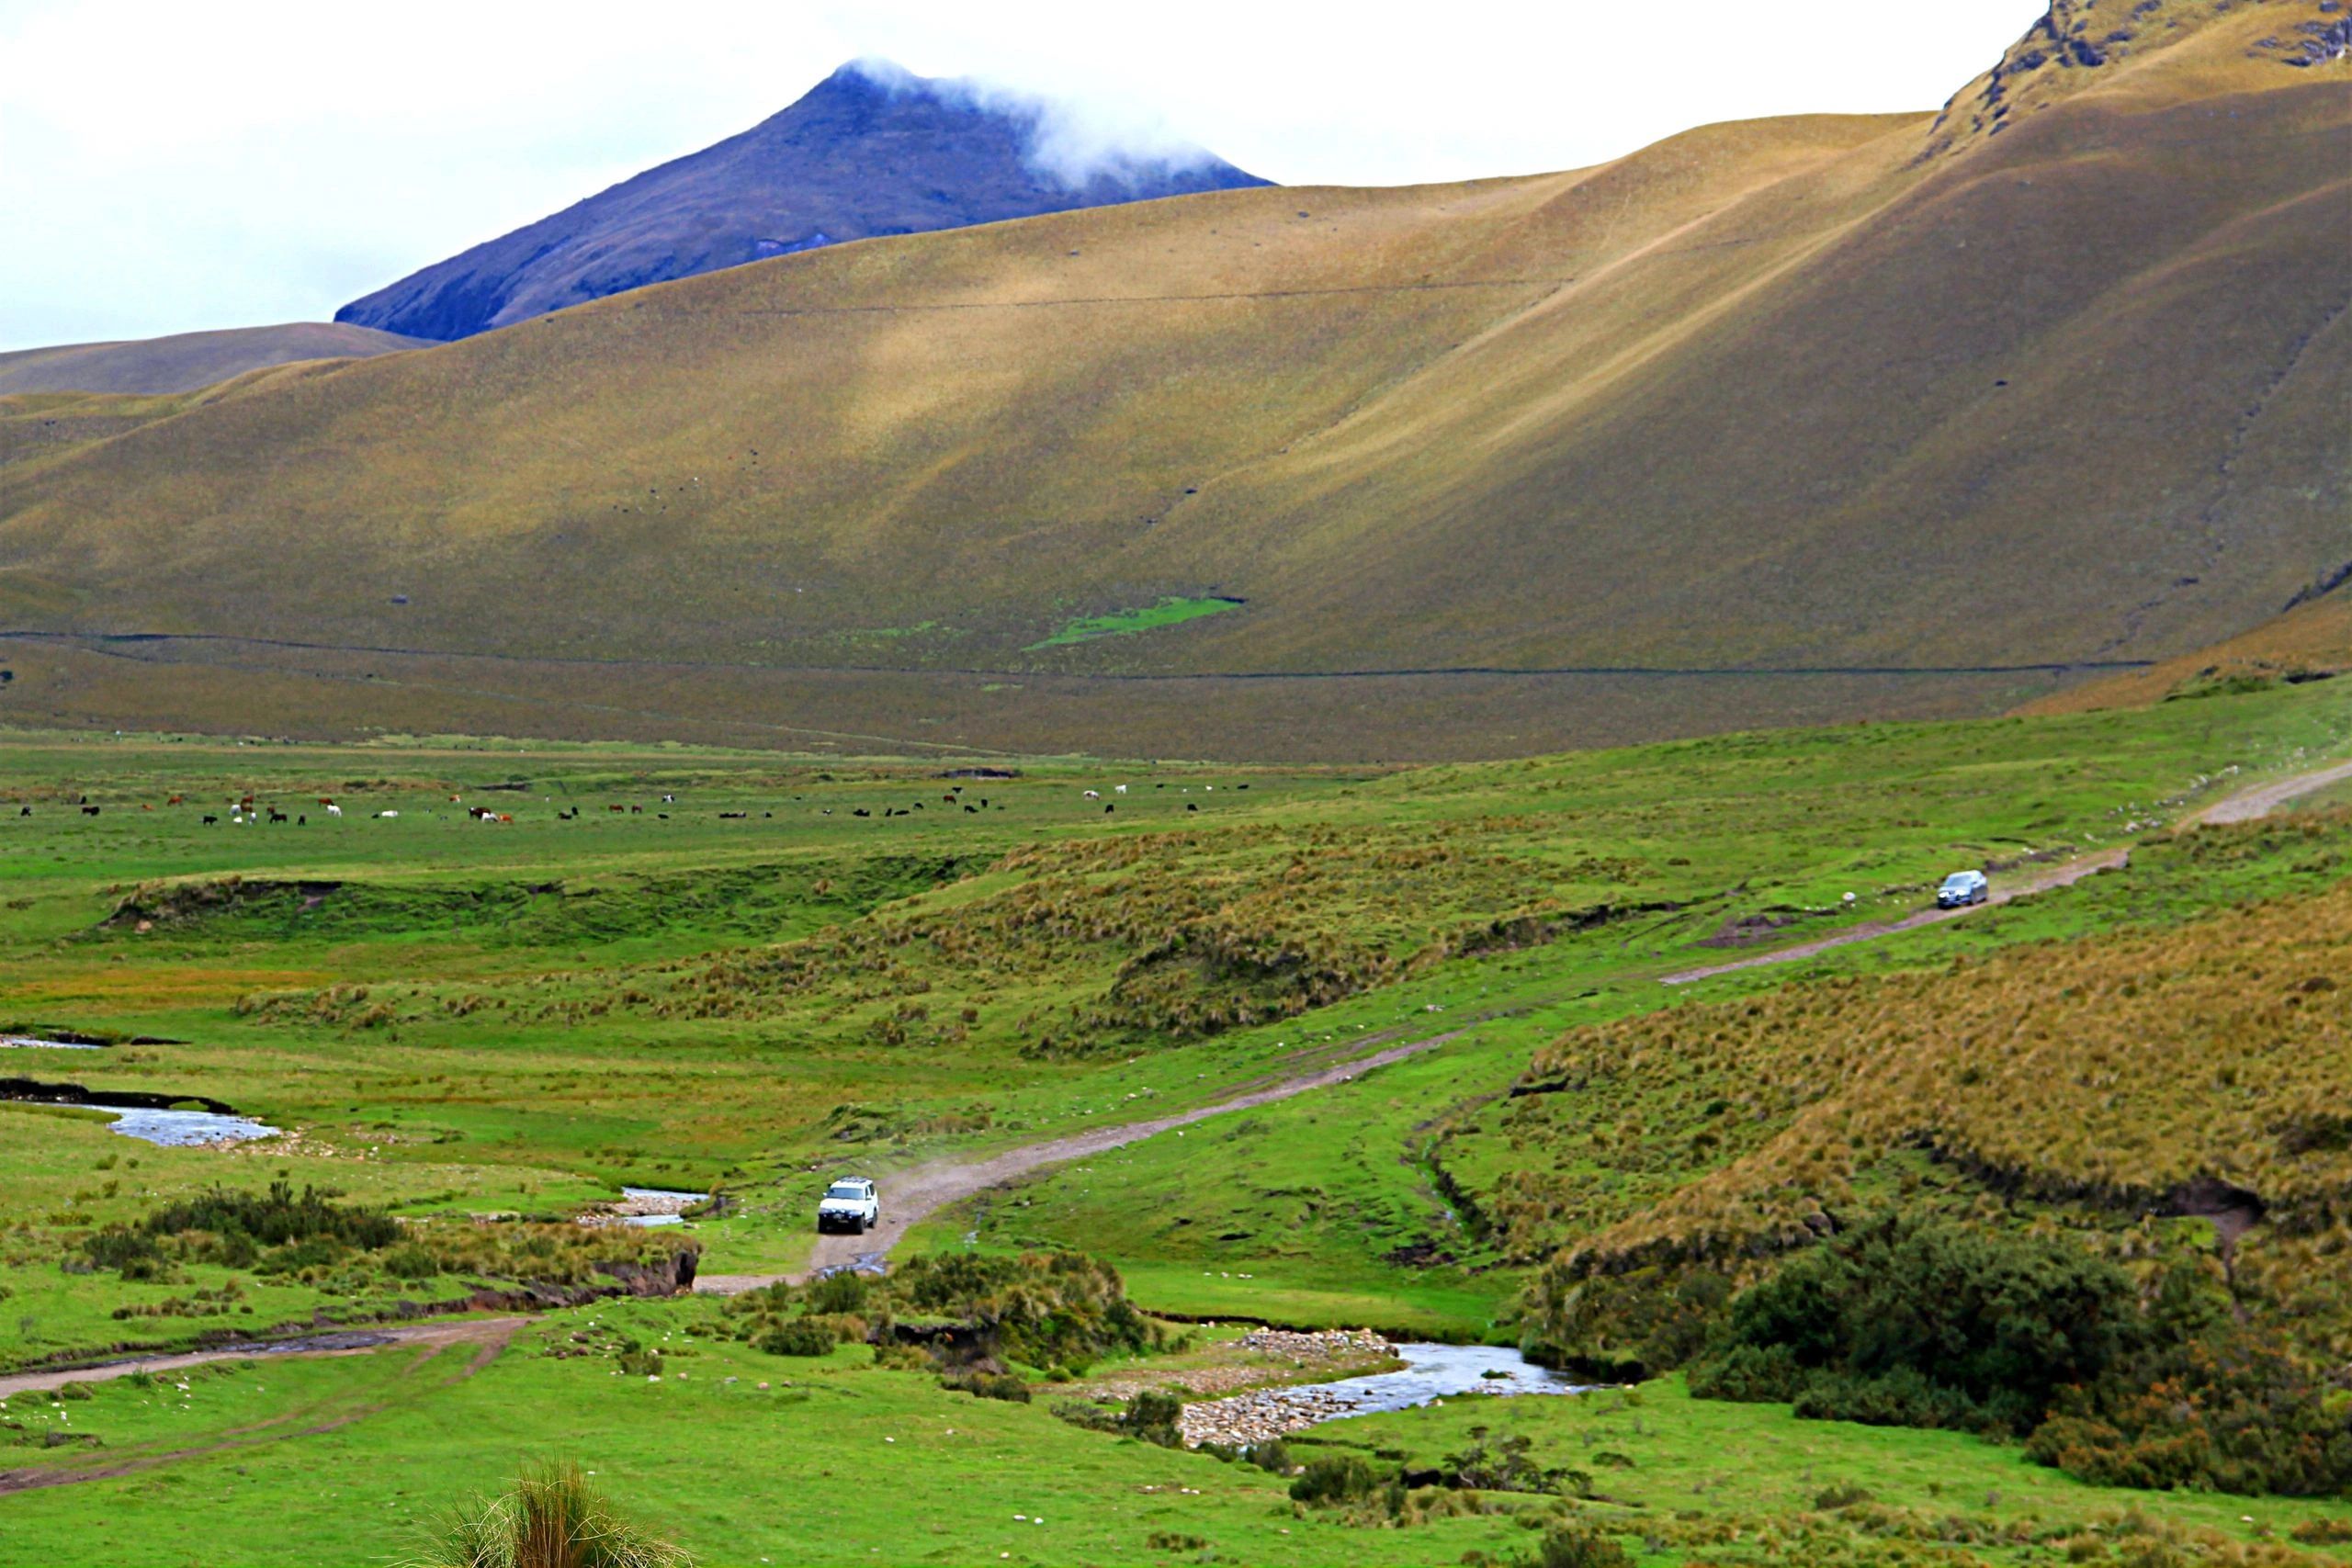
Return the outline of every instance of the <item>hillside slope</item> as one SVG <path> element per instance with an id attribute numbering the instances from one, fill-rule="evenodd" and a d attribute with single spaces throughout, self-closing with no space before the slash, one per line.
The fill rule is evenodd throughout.
<path id="1" fill-rule="evenodd" d="M 71 391 L 131 394 L 174 393 L 198 389 L 253 370 L 307 360 L 366 357 L 421 346 L 424 341 L 361 326 L 315 322 L 296 322 L 271 326 L 179 333 L 156 338 L 61 345 L 0 353 L 0 396 Z"/>
<path id="2" fill-rule="evenodd" d="M 925 80 L 877 62 L 846 64 L 787 108 L 742 134 L 644 173 L 553 215 L 415 273 L 343 308 L 335 319 L 436 339 L 457 339 L 630 288 L 854 240 L 931 231 L 1072 209 L 1266 183 L 1196 148 L 1154 151 L 1078 166 L 1054 157 L 1054 105 L 987 94 L 964 83 Z"/>
<path id="3" fill-rule="evenodd" d="M 13 701 L 28 716 L 282 726 L 471 724 L 568 735 L 725 720 L 985 745 L 1394 757 L 1525 750 L 1762 723 L 2004 708 L 2045 694 L 2082 666 L 2167 659 L 2258 625 L 2352 559 L 2352 95 L 2340 66 L 2291 65 L 2259 45 L 2310 6 L 2160 7 L 2143 46 L 2116 51 L 1990 131 L 1956 137 L 1950 117 L 1814 118 L 1709 127 L 1590 171 L 1397 190 L 1247 189 L 821 250 L 598 301 L 515 331 L 263 387 L 16 470 L 0 495 L 0 604 L 53 650 Z M 1132 617 L 1132 634 L 1057 639 L 1073 622 L 1170 604 L 1221 613 Z M 177 664 L 169 683 L 118 655 Z M 96 634 L 231 639 L 99 643 Z"/>

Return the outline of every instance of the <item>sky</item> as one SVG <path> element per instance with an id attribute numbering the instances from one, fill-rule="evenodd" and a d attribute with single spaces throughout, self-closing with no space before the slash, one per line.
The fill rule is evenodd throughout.
<path id="1" fill-rule="evenodd" d="M 1143 7 L 1044 0 L 569 1 L 508 0 L 233 0 L 222 6 L 168 0 L 0 0 L 0 349 L 329 317 L 351 298 L 767 118 L 848 59 L 884 57 L 912 71 L 1065 98 L 1107 140 L 1184 138 L 1283 184 L 1400 185 L 1590 165 L 1706 121 L 1797 112 L 1932 109 L 1991 62 L 2043 12 L 2044 0 L 1783 0 L 1750 8 L 1625 0 L 1377 7 L 1209 0 Z"/>

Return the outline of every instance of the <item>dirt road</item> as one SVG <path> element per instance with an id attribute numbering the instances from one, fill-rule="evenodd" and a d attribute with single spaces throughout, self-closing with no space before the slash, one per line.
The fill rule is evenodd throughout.
<path id="1" fill-rule="evenodd" d="M 1682 985 L 1735 971 L 1802 960 L 1829 950 L 1963 917 L 1977 909 L 2071 884 L 2098 872 L 2123 867 L 2129 863 L 2129 847 L 2117 847 L 2038 869 L 2021 875 L 2004 876 L 1994 888 L 1986 904 L 1949 909 L 1927 908 L 1895 920 L 1864 923 L 1813 941 L 1665 976 L 1664 985 Z M 2352 777 L 2352 761 L 2255 785 L 2188 815 L 2181 826 L 2235 823 L 2259 819 L 2284 804 Z"/>
<path id="2" fill-rule="evenodd" d="M 699 1293 L 732 1294 L 871 1258 L 879 1261 L 903 1238 L 909 1227 L 944 1206 L 1042 1168 L 1091 1156 L 1215 1116 L 1266 1104 L 1340 1082 L 1436 1047 L 1459 1032 L 1458 1029 L 1283 1077 L 1272 1077 L 1213 1103 L 1167 1116 L 1102 1127 L 1007 1151 L 978 1162 L 936 1161 L 895 1176 L 883 1185 L 883 1222 L 866 1235 L 820 1235 L 807 1272 L 792 1275 L 703 1275 L 695 1282 Z"/>
<path id="3" fill-rule="evenodd" d="M 44 1371 L 0 1375 L 0 1402 L 22 1394 L 50 1391 L 68 1382 L 109 1382 L 141 1371 L 160 1377 L 218 1361 L 292 1355 L 319 1356 L 363 1354 L 392 1346 L 441 1347 L 463 1342 L 502 1348 L 518 1328 L 534 1320 L 522 1315 L 482 1319 L 453 1320 L 329 1332 L 205 1351 L 127 1359 L 81 1370 Z"/>

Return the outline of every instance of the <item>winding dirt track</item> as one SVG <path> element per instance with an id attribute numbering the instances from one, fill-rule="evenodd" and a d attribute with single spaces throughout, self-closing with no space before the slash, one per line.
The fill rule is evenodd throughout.
<path id="1" fill-rule="evenodd" d="M 1948 909 L 1928 908 L 1892 921 L 1869 922 L 1797 945 L 1665 976 L 1664 985 L 1682 985 L 1731 972 L 1806 959 L 1829 950 L 1963 917 L 1973 910 L 2074 883 L 2097 873 L 2128 865 L 2129 847 L 2117 847 L 2054 864 L 2018 877 L 2005 878 L 1991 893 L 1986 904 Z M 2249 787 L 2188 815 L 2180 825 L 2226 824 L 2257 820 L 2286 803 L 2352 777 L 2352 760 Z"/>
<path id="2" fill-rule="evenodd" d="M 734 1294 L 786 1280 L 797 1282 L 813 1273 L 886 1256 L 903 1238 L 909 1227 L 944 1206 L 1042 1168 L 1101 1153 L 1214 1116 L 1271 1103 L 1341 1082 L 1438 1046 L 1460 1032 L 1458 1028 L 1288 1077 L 1265 1079 L 1217 1101 L 1164 1117 L 1102 1127 L 1007 1151 L 975 1163 L 939 1160 L 892 1177 L 885 1188 L 882 1223 L 867 1235 L 820 1235 L 807 1271 L 796 1275 L 705 1275 L 695 1281 L 698 1293 Z"/>

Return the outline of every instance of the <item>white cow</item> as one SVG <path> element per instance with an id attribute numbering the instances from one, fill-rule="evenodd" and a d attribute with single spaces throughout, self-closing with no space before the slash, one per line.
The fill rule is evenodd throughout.
<path id="1" fill-rule="evenodd" d="M 329 804 L 326 808 L 330 816 L 338 818 L 343 815 L 341 807 L 337 805 Z"/>

